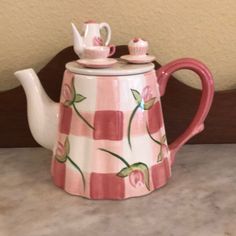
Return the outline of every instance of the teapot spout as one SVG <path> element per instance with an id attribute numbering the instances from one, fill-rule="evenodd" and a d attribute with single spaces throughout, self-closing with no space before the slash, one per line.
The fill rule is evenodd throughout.
<path id="1" fill-rule="evenodd" d="M 26 69 L 24 70 L 18 71 L 14 73 L 17 78 L 20 82 L 26 94 L 27 102 L 27 111 L 29 126 L 32 134 L 35 140 L 42 146 L 48 149 L 53 150 L 56 139 L 56 135 L 58 124 L 59 104 L 54 102 L 48 97 L 43 88 L 36 74 L 33 69 Z"/>
<path id="2" fill-rule="evenodd" d="M 71 23 L 72 27 L 73 37 L 73 47 L 75 52 L 78 56 L 82 56 L 80 55 L 82 54 L 84 49 L 83 40 L 82 36 L 81 36 L 76 27 L 74 23 Z"/>

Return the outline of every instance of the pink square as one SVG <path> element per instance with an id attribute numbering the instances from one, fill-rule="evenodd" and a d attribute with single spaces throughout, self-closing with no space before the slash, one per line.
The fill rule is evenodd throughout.
<path id="1" fill-rule="evenodd" d="M 165 168 L 166 170 L 166 175 L 168 179 L 171 175 L 171 169 L 168 158 L 164 158 L 163 162 L 164 161 Z"/>
<path id="2" fill-rule="evenodd" d="M 165 165 L 163 161 L 162 163 L 158 164 L 155 165 L 151 167 L 151 173 L 153 184 L 154 189 L 158 188 L 166 184 L 168 178 L 167 175 Z"/>
<path id="3" fill-rule="evenodd" d="M 93 136 L 94 136 L 94 139 L 99 140 L 103 139 L 110 140 L 122 140 L 123 136 L 123 112 L 119 111 L 96 111 L 95 113 L 94 122 L 94 126 L 95 128 Z"/>
<path id="4" fill-rule="evenodd" d="M 67 162 L 66 167 L 66 173 L 65 184 L 64 189 L 69 193 L 75 195 L 80 195 L 89 198 L 90 191 L 89 190 L 89 175 L 85 172 L 83 170 L 83 173 L 85 181 L 85 185 L 84 185 L 82 176 L 80 172 L 76 169 L 71 166 L 71 163 Z"/>
<path id="5" fill-rule="evenodd" d="M 92 173 L 90 179 L 90 195 L 92 199 L 123 199 L 125 194 L 124 193 L 125 189 L 124 182 L 123 178 L 116 176 L 116 174 L 106 174 Z"/>
<path id="6" fill-rule="evenodd" d="M 72 110 L 71 108 L 66 106 L 62 104 L 60 106 L 60 119 L 59 130 L 60 132 L 65 134 L 69 134 L 70 130 L 71 121 L 72 115 Z"/>
<path id="7" fill-rule="evenodd" d="M 59 162 L 55 159 L 53 159 L 52 162 L 53 162 L 52 165 L 52 174 L 53 180 L 55 184 L 56 185 L 61 188 L 64 188 L 65 182 L 65 172 L 66 170 L 65 163 L 61 163 Z"/>
<path id="8" fill-rule="evenodd" d="M 70 130 L 70 134 L 77 135 L 75 136 L 80 136 L 93 137 L 93 130 L 82 120 L 81 119 L 74 111 L 72 114 L 72 116 Z M 88 112 L 81 112 L 81 114 L 86 121 L 88 121 L 89 124 L 93 125 L 93 114 L 92 114 Z"/>
<path id="9" fill-rule="evenodd" d="M 163 119 L 162 110 L 160 102 L 156 102 L 153 107 L 149 110 L 148 111 L 148 126 L 150 133 L 154 133 L 160 130 L 160 129 L 163 125 Z"/>

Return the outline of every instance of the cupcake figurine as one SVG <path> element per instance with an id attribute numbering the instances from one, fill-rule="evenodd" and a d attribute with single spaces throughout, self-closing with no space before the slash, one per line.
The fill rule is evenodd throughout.
<path id="1" fill-rule="evenodd" d="M 143 40 L 144 39 L 139 38 L 135 38 L 129 41 L 131 42 L 128 43 L 128 47 L 130 55 L 137 56 L 145 56 L 147 54 L 148 48 L 148 42 Z"/>
<path id="2" fill-rule="evenodd" d="M 128 46 L 129 54 L 127 55 L 121 56 L 121 59 L 125 60 L 127 62 L 135 64 L 142 64 L 149 63 L 155 60 L 155 57 L 151 55 L 147 55 L 148 49 L 148 42 L 140 38 L 133 38 L 133 39 L 129 41 Z"/>

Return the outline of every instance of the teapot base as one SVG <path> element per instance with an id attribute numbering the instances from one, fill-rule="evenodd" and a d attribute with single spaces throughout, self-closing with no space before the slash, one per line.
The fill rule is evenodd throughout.
<path id="1" fill-rule="evenodd" d="M 66 192 L 72 195 L 80 196 L 88 199 L 97 200 L 121 200 L 136 197 L 147 195 L 155 190 L 164 186 L 168 181 L 171 175 L 169 160 L 168 158 L 164 158 L 162 162 L 156 164 L 156 165 L 149 167 L 149 186 L 145 185 L 142 176 L 137 172 L 132 175 L 134 176 L 120 177 L 115 173 L 84 173 L 85 187 L 83 180 L 78 172 L 69 167 L 64 164 L 66 163 L 61 163 L 54 159 L 52 161 L 52 177 L 54 184 L 58 187 L 62 188 Z"/>

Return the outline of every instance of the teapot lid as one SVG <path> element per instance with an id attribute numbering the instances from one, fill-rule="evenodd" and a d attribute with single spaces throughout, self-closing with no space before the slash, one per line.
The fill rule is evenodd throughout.
<path id="1" fill-rule="evenodd" d="M 86 24 L 91 24 L 98 23 L 94 20 L 89 20 L 84 22 Z"/>
<path id="2" fill-rule="evenodd" d="M 70 71 L 77 74 L 89 75 L 93 75 L 97 76 L 101 75 L 102 76 L 117 76 L 126 75 L 141 74 L 150 71 L 155 68 L 153 63 L 143 64 L 129 64 L 123 61 L 119 60 L 118 61 L 118 62 L 111 67 L 109 68 L 98 69 L 92 68 L 86 68 L 81 65 L 80 65 L 75 61 L 70 62 L 66 64 L 66 68 Z"/>

